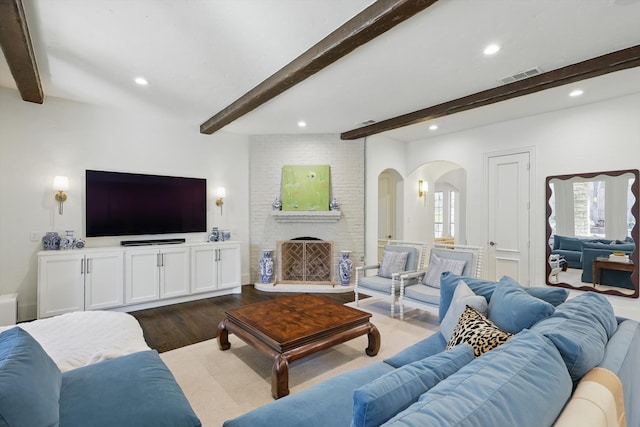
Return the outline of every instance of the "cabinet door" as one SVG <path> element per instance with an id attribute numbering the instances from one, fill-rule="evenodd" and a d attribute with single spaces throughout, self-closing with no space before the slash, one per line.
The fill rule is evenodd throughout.
<path id="1" fill-rule="evenodd" d="M 191 293 L 197 293 L 211 291 L 217 289 L 217 279 L 214 274 L 216 270 L 214 264 L 217 253 L 216 248 L 212 245 L 202 247 L 191 247 Z"/>
<path id="2" fill-rule="evenodd" d="M 159 298 L 159 292 L 160 256 L 157 249 L 148 249 L 144 250 L 129 250 L 125 251 L 125 304 L 132 304 L 158 300 Z"/>
<path id="3" fill-rule="evenodd" d="M 74 311 L 84 311 L 84 254 L 55 255 L 47 255 L 39 257 L 38 282 L 38 317 L 43 318 Z"/>
<path id="4" fill-rule="evenodd" d="M 229 244 L 227 245 L 220 245 L 216 264 L 217 268 L 216 276 L 218 280 L 218 289 L 221 289 L 241 286 L 240 255 L 240 244 Z"/>
<path id="5" fill-rule="evenodd" d="M 85 260 L 85 309 L 90 310 L 103 309 L 121 306 L 124 304 L 124 272 L 123 274 L 124 257 L 123 252 L 88 253 Z"/>
<path id="6" fill-rule="evenodd" d="M 189 294 L 189 253 L 186 248 L 177 248 L 175 249 L 162 249 L 160 255 L 160 298 L 168 298 Z"/>

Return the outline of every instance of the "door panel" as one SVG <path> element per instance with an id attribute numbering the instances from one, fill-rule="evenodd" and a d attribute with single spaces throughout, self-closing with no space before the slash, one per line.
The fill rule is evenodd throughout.
<path id="1" fill-rule="evenodd" d="M 492 156 L 488 156 L 488 235 L 489 243 L 487 253 L 487 278 L 495 281 L 506 274 L 522 284 L 529 284 L 530 198 L 530 183 L 529 152 Z"/>

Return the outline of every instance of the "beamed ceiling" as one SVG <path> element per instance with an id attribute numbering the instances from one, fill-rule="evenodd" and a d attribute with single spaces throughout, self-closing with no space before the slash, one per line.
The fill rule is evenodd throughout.
<path id="1" fill-rule="evenodd" d="M 244 134 L 338 133 L 347 141 L 381 133 L 393 139 L 409 141 L 533 114 L 537 114 L 640 92 L 640 0 L 480 0 L 394 0 L 373 2 L 369 0 L 195 0 L 191 1 L 43 0 L 0 0 L 0 87 L 14 89 L 24 101 L 40 103 L 53 97 L 190 123 L 206 135 L 220 131 Z M 504 79 L 532 69 L 539 74 L 505 84 Z M 502 46 L 497 54 L 485 57 L 482 51 L 490 42 Z M 149 80 L 149 86 L 137 86 L 132 79 L 141 76 Z M 575 87 L 585 91 L 578 99 L 567 96 Z M 306 128 L 297 128 L 298 121 L 306 121 Z M 427 129 L 437 123 L 438 131 Z"/>

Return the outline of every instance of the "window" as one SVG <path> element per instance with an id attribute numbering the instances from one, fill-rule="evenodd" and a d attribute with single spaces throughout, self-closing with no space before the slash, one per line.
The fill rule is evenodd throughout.
<path id="1" fill-rule="evenodd" d="M 445 237 L 455 237 L 456 233 L 456 212 L 457 208 L 456 203 L 456 190 L 434 191 L 434 237 L 438 238 Z"/>
<path id="2" fill-rule="evenodd" d="M 456 195 L 454 191 L 449 191 L 449 236 L 454 237 L 455 235 L 455 220 L 456 216 L 455 213 L 456 209 L 455 196 Z"/>
<path id="3" fill-rule="evenodd" d="M 443 237 L 443 226 L 444 228 L 443 217 L 444 209 L 443 202 L 443 191 L 438 191 L 434 193 L 434 235 L 436 238 Z"/>

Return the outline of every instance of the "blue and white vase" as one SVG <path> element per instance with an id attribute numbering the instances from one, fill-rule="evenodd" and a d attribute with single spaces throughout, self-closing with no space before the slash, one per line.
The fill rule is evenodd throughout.
<path id="1" fill-rule="evenodd" d="M 340 209 L 340 205 L 335 197 L 331 200 L 331 201 L 329 205 L 330 210 L 332 211 L 336 211 Z"/>
<path id="2" fill-rule="evenodd" d="M 277 210 L 278 211 L 282 210 L 282 202 L 280 198 L 281 197 L 276 197 L 272 205 L 273 210 Z"/>
<path id="3" fill-rule="evenodd" d="M 57 232 L 46 232 L 45 236 L 42 238 L 43 248 L 45 250 L 60 250 L 60 237 Z"/>
<path id="4" fill-rule="evenodd" d="M 263 284 L 268 284 L 272 282 L 274 261 L 271 256 L 273 250 L 262 250 L 262 257 L 259 262 L 260 276 L 261 280 Z"/>
<path id="5" fill-rule="evenodd" d="M 349 258 L 351 251 L 341 251 L 341 255 L 342 257 L 338 264 L 339 268 L 339 272 L 341 285 L 349 285 L 352 273 L 353 262 Z"/>

